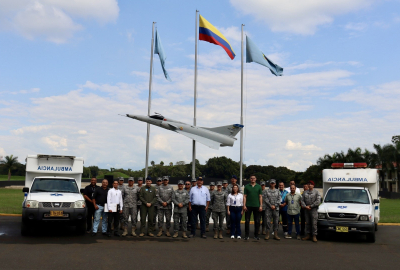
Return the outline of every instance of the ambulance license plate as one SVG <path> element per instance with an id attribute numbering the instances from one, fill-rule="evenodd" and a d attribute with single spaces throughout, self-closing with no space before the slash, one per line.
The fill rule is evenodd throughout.
<path id="1" fill-rule="evenodd" d="M 338 226 L 336 226 L 336 232 L 343 232 L 348 233 L 348 227 Z"/>
<path id="2" fill-rule="evenodd" d="M 50 217 L 63 217 L 63 211 L 50 211 Z"/>

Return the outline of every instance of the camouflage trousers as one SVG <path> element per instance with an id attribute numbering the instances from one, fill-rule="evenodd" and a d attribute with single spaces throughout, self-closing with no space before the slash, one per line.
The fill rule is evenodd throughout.
<path id="1" fill-rule="evenodd" d="M 306 225 L 306 234 L 311 235 L 317 235 L 317 225 L 318 215 L 317 208 L 313 208 L 310 210 L 305 209 Z"/>
<path id="2" fill-rule="evenodd" d="M 158 220 L 158 226 L 160 229 L 163 228 L 164 222 L 164 217 L 165 215 L 166 223 L 166 227 L 167 231 L 171 226 L 171 223 L 172 209 L 161 209 L 159 208 L 157 212 Z"/>
<path id="3" fill-rule="evenodd" d="M 271 228 L 271 223 L 273 220 L 273 231 L 277 231 L 278 230 L 279 216 L 279 210 L 273 210 L 269 208 L 268 207 L 265 211 L 265 215 L 264 217 L 266 221 L 266 227 L 269 232 Z"/>
<path id="4" fill-rule="evenodd" d="M 181 224 L 183 231 L 186 232 L 187 230 L 187 212 L 185 211 L 181 212 L 183 213 L 176 212 L 175 211 L 173 215 L 174 225 L 174 232 L 178 232 L 179 230 L 180 224 Z"/>
<path id="5" fill-rule="evenodd" d="M 223 229 L 223 222 L 226 215 L 226 212 L 212 212 L 212 216 L 214 224 L 214 230 L 217 230 L 222 231 Z M 218 224 L 219 222 L 219 226 Z"/>
<path id="6" fill-rule="evenodd" d="M 209 221 L 212 213 L 212 209 L 208 208 L 206 214 L 206 227 L 210 226 L 209 225 Z"/>
<path id="7" fill-rule="evenodd" d="M 132 227 L 136 227 L 137 221 L 137 206 L 135 206 L 131 208 L 127 207 L 124 207 L 123 210 L 124 225 L 127 226 L 128 226 L 129 215 L 131 217 L 131 221 Z"/>

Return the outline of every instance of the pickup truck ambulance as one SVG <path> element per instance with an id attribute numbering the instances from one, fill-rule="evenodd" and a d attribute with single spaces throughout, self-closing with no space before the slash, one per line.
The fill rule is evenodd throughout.
<path id="1" fill-rule="evenodd" d="M 318 213 L 318 232 L 321 236 L 327 233 L 353 234 L 354 233 L 365 234 L 368 242 L 375 242 L 375 232 L 378 228 L 377 226 L 380 217 L 379 198 L 379 178 L 377 169 L 366 168 L 367 163 L 332 163 L 332 169 L 323 169 L 323 203 L 319 206 Z"/>
<path id="2" fill-rule="evenodd" d="M 22 206 L 22 216 L 21 235 L 27 235 L 34 231 L 35 227 L 44 223 L 61 224 L 68 224 L 76 227 L 78 233 L 83 234 L 86 228 L 86 209 L 85 202 L 80 189 L 83 170 L 83 158 L 72 156 L 40 155 L 29 155 L 26 159 L 26 171 L 25 186 L 22 191 L 26 194 Z"/>

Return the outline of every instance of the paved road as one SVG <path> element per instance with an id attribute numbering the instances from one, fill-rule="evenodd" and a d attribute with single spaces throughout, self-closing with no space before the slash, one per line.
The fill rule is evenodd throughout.
<path id="1" fill-rule="evenodd" d="M 80 236 L 75 235 L 73 228 L 66 227 L 59 229 L 52 227 L 44 227 L 35 236 L 25 237 L 20 236 L 20 217 L 0 217 L 0 269 L 129 269 L 218 269 L 251 269 L 268 267 L 274 269 L 385 269 L 398 269 L 400 261 L 400 227 L 392 226 L 380 226 L 377 235 L 377 241 L 373 244 L 364 242 L 364 237 L 347 238 L 343 235 L 325 240 L 321 240 L 317 243 L 299 241 L 293 239 L 249 241 L 239 240 L 234 240 L 227 238 L 214 240 L 210 231 L 206 240 L 198 238 L 187 240 L 180 238 L 175 239 L 164 237 L 156 238 L 122 238 L 113 237 L 109 238 L 101 236 L 93 237 L 88 235 Z"/>

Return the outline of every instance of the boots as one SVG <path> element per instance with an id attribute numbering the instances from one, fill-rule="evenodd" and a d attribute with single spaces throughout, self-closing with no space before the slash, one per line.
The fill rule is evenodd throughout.
<path id="1" fill-rule="evenodd" d="M 183 238 L 187 238 L 186 232 L 183 232 L 182 236 Z"/>
<path id="2" fill-rule="evenodd" d="M 214 230 L 214 239 L 217 239 L 218 237 L 218 230 Z"/>
<path id="3" fill-rule="evenodd" d="M 313 235 L 312 240 L 313 242 L 317 242 L 317 238 L 316 235 Z"/>
<path id="4" fill-rule="evenodd" d="M 123 237 L 127 236 L 128 232 L 127 233 L 127 229 L 125 226 L 122 236 L 125 236 Z"/>
<path id="5" fill-rule="evenodd" d="M 169 237 L 171 237 L 171 235 L 168 229 L 166 232 L 166 236 Z"/>
<path id="6" fill-rule="evenodd" d="M 280 240 L 280 238 L 278 236 L 278 231 L 275 231 L 274 234 L 274 239 L 276 240 Z"/>
<path id="7" fill-rule="evenodd" d="M 309 235 L 305 236 L 307 237 L 302 238 L 303 241 L 310 240 L 311 238 L 311 236 Z"/>
<path id="8" fill-rule="evenodd" d="M 140 233 L 139 236 L 142 237 L 146 234 L 143 233 Z"/>
<path id="9" fill-rule="evenodd" d="M 178 232 L 175 232 L 173 236 L 171 237 L 176 238 L 178 237 Z"/>
<path id="10" fill-rule="evenodd" d="M 135 237 L 137 236 L 135 232 L 136 228 L 137 227 L 132 227 L 132 231 L 131 235 Z"/>
<path id="11" fill-rule="evenodd" d="M 223 239 L 223 236 L 222 231 L 219 231 L 219 239 Z"/>
<path id="12" fill-rule="evenodd" d="M 150 232 L 149 231 L 148 236 L 153 237 L 154 237 L 154 234 Z"/>
<path id="13" fill-rule="evenodd" d="M 262 230 L 262 234 L 265 235 L 266 235 L 266 228 L 263 228 Z"/>
<path id="14" fill-rule="evenodd" d="M 270 237 L 269 232 L 270 231 L 266 231 L 266 235 L 265 233 L 266 237 L 265 235 L 265 240 L 269 240 Z"/>
<path id="15" fill-rule="evenodd" d="M 158 237 L 162 236 L 163 230 L 162 232 L 162 228 L 160 228 L 158 233 L 157 236 Z"/>

